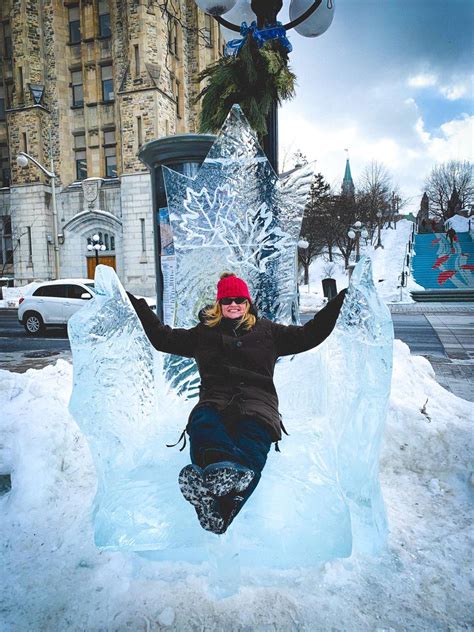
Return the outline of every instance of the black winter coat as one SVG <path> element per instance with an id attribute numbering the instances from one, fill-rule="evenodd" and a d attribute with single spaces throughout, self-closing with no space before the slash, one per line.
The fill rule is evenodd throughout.
<path id="1" fill-rule="evenodd" d="M 163 324 L 149 307 L 144 299 L 136 299 L 133 295 L 128 294 L 147 335 L 152 345 L 159 351 L 196 359 L 201 381 L 198 406 L 209 405 L 226 414 L 226 419 L 238 421 L 241 417 L 247 416 L 259 419 L 270 431 L 274 441 L 281 439 L 281 424 L 278 406 L 278 399 L 273 380 L 274 368 L 278 357 L 292 355 L 308 350 L 322 343 L 333 331 L 347 290 L 343 290 L 307 323 L 303 326 L 285 326 L 266 319 L 258 319 L 252 329 L 248 331 L 236 327 L 236 320 L 223 318 L 220 324 L 214 327 L 207 326 L 203 321 L 189 329 L 172 328 Z"/>

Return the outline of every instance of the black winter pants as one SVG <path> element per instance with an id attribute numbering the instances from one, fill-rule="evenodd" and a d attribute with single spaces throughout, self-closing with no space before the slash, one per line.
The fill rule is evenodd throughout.
<path id="1" fill-rule="evenodd" d="M 226 424 L 226 416 L 210 406 L 202 406 L 192 412 L 187 428 L 190 442 L 190 454 L 192 463 L 204 468 L 208 465 L 222 461 L 230 461 L 239 463 L 255 471 L 255 476 L 248 488 L 239 495 L 243 497 L 245 502 L 254 491 L 260 479 L 272 441 L 271 435 L 262 423 L 254 418 L 244 417 L 237 421 L 233 420 L 232 424 Z"/>

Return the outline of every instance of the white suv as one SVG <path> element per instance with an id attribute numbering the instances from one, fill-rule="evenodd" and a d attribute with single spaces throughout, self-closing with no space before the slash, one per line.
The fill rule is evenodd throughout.
<path id="1" fill-rule="evenodd" d="M 28 295 L 20 299 L 18 310 L 18 319 L 29 335 L 37 335 L 43 332 L 47 325 L 57 326 L 66 325 L 70 317 L 84 305 L 86 300 L 91 300 L 95 296 L 94 281 L 89 279 L 61 279 L 54 281 L 41 283 Z"/>

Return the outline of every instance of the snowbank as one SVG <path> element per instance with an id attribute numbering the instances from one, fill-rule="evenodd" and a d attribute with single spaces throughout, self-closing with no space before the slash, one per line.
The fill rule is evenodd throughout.
<path id="1" fill-rule="evenodd" d="M 14 287 L 2 287 L 3 300 L 0 300 L 0 308 L 12 308 L 17 309 L 19 304 L 19 299 L 33 292 L 38 286 L 40 282 L 32 282 L 24 286 Z"/>
<path id="2" fill-rule="evenodd" d="M 399 286 L 407 244 L 414 224 L 408 220 L 400 220 L 395 230 L 386 228 L 381 231 L 382 248 L 375 249 L 372 245 L 361 244 L 361 254 L 372 258 L 374 283 L 381 298 L 386 302 L 397 302 L 412 303 L 411 291 L 425 289 L 413 280 L 412 276 L 408 276 L 408 286 L 404 287 L 401 294 Z M 348 273 L 344 268 L 343 257 L 337 256 L 334 262 L 328 262 L 326 254 L 315 259 L 310 266 L 310 285 L 300 285 L 300 305 L 302 311 L 314 311 L 322 306 L 325 301 L 322 289 L 322 279 L 330 277 L 335 279 L 338 291 L 348 286 Z"/>
<path id="3" fill-rule="evenodd" d="M 459 215 L 455 215 L 447 220 L 446 219 L 445 225 L 446 229 L 451 227 L 457 232 L 468 232 L 471 225 L 471 231 L 474 227 L 474 218 L 469 219 L 469 218 Z"/>
<path id="4" fill-rule="evenodd" d="M 2 630 L 45 630 L 49 632 L 95 630 L 259 631 L 310 631 L 457 630 L 467 629 L 472 615 L 467 566 L 470 559 L 469 476 L 473 405 L 451 394 L 436 383 L 431 365 L 424 358 L 411 356 L 405 343 L 395 341 L 392 392 L 380 472 L 391 532 L 388 550 L 379 558 L 354 557 L 303 570 L 243 572 L 241 591 L 218 602 L 209 593 L 210 564 L 154 563 L 134 554 L 100 552 L 94 548 L 90 512 L 96 480 L 87 443 L 66 409 L 72 386 L 72 366 L 60 359 L 56 365 L 20 374 L 0 371 L 0 473 L 12 473 L 12 491 L 0 498 L 2 521 L 0 556 L 2 608 Z M 271 452 L 270 459 L 279 459 L 279 454 Z"/>

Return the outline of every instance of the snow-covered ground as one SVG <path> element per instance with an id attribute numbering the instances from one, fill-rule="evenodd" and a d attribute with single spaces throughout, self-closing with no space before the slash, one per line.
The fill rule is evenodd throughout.
<path id="1" fill-rule="evenodd" d="M 454 631 L 471 629 L 473 613 L 469 582 L 471 556 L 472 444 L 473 405 L 446 391 L 436 381 L 429 361 L 410 355 L 407 345 L 395 340 L 392 392 L 380 470 L 390 529 L 388 548 L 379 558 L 354 557 L 326 563 L 323 567 L 259 572 L 243 570 L 241 590 L 233 596 L 218 601 L 209 594 L 209 566 L 170 562 L 151 562 L 131 553 L 101 552 L 94 547 L 90 510 L 95 491 L 96 477 L 86 441 L 67 410 L 72 384 L 72 366 L 64 360 L 38 371 L 30 369 L 24 375 L 0 370 L 0 473 L 12 473 L 12 491 L 0 497 L 1 532 L 0 539 L 0 628 L 2 632 L 126 631 L 150 630 L 267 632 L 272 631 Z M 280 458 L 274 451 L 269 458 Z"/>
<path id="2" fill-rule="evenodd" d="M 384 228 L 381 233 L 382 248 L 375 249 L 373 245 L 365 245 L 362 239 L 361 248 L 361 254 L 369 256 L 372 260 L 374 281 L 378 292 L 386 303 L 394 302 L 413 303 L 409 291 L 425 289 L 414 281 L 411 274 L 408 278 L 408 286 L 403 288 L 402 294 L 399 287 L 406 249 L 413 226 L 412 222 L 408 220 L 399 220 L 396 229 Z M 325 302 L 322 287 L 322 279 L 330 277 L 335 279 L 338 291 L 348 286 L 348 274 L 344 267 L 343 257 L 336 256 L 334 262 L 328 262 L 328 256 L 324 255 L 315 259 L 310 266 L 310 285 L 300 285 L 300 305 L 302 311 L 313 311 L 320 308 Z"/>
<path id="3" fill-rule="evenodd" d="M 467 232 L 474 230 L 474 217 L 470 218 L 465 217 L 460 215 L 454 215 L 445 222 L 446 229 L 450 227 L 454 229 L 457 232 Z"/>
<path id="4" fill-rule="evenodd" d="M 39 371 L 30 369 L 24 375 L 0 370 L 0 474 L 12 474 L 12 491 L 0 497 L 1 532 L 0 539 L 0 632 L 129 631 L 145 630 L 270 632 L 303 631 L 365 632 L 454 631 L 471 629 L 474 613 L 469 584 L 472 543 L 472 439 L 473 405 L 444 390 L 435 380 L 433 369 L 427 360 L 411 355 L 406 344 L 395 340 L 391 398 L 381 462 L 381 479 L 390 530 L 388 549 L 378 558 L 355 556 L 308 568 L 285 571 L 243 570 L 240 592 L 220 601 L 212 596 L 210 564 L 193 565 L 182 562 L 153 562 L 132 553 L 102 552 L 94 547 L 91 512 L 97 479 L 86 440 L 67 410 L 72 384 L 72 365 L 62 360 Z M 402 220 L 395 230 L 383 230 L 384 249 L 367 249 L 372 257 L 376 287 L 387 302 L 399 300 L 398 278 L 412 223 Z M 301 286 L 302 309 L 314 310 L 323 304 L 321 279 L 329 275 L 336 278 L 338 289 L 347 286 L 347 275 L 339 261 L 331 271 L 322 257 L 312 264 L 310 290 Z M 409 288 L 404 290 L 403 301 L 409 301 Z M 271 451 L 271 460 L 280 456 Z"/>

